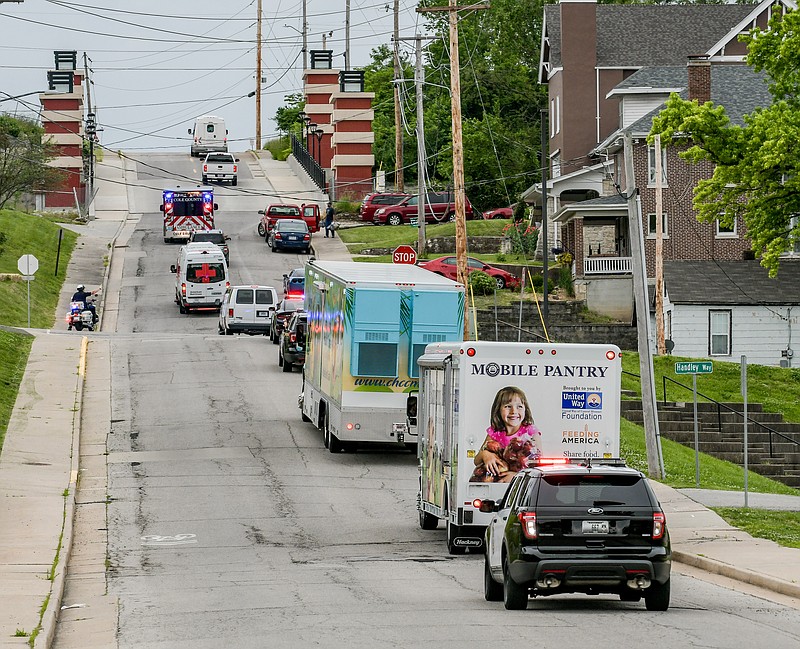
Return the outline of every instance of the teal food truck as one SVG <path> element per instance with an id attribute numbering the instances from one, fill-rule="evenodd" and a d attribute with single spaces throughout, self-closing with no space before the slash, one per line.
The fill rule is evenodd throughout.
<path id="1" fill-rule="evenodd" d="M 417 392 L 419 383 L 418 359 L 429 343 L 462 340 L 465 309 L 465 295 L 463 285 L 413 265 L 324 261 L 314 260 L 305 265 L 305 309 L 308 313 L 308 329 L 302 393 L 299 400 L 303 420 L 311 422 L 323 432 L 325 445 L 331 452 L 339 452 L 357 444 L 376 443 L 416 444 L 415 429 L 410 431 L 407 422 L 407 403 L 409 395 Z"/>

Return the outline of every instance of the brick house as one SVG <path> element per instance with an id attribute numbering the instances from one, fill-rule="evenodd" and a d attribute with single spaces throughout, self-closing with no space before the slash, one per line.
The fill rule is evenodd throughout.
<path id="1" fill-rule="evenodd" d="M 733 123 L 742 123 L 742 115 L 772 102 L 764 78 L 742 63 L 746 48 L 737 38 L 755 25 L 765 27 L 772 13 L 794 7 L 794 3 L 765 0 L 757 5 L 598 5 L 592 0 L 561 0 L 561 4 L 545 6 L 540 81 L 547 84 L 550 102 L 549 129 L 548 233 L 550 240 L 574 254 L 573 274 L 577 291 L 591 309 L 623 319 L 634 316 L 627 200 L 618 192 L 627 189 L 622 144 L 623 134 L 631 133 L 635 185 L 639 189 L 647 275 L 650 280 L 655 276 L 655 150 L 645 142 L 653 120 L 671 93 L 723 105 Z M 750 247 L 741 220 L 729 228 L 698 222 L 692 204 L 692 191 L 698 181 L 714 173 L 711 163 L 688 164 L 678 157 L 678 147 L 666 142 L 662 154 L 663 260 L 669 260 L 738 261 L 750 257 Z M 541 188 L 538 184 L 525 193 L 526 201 L 541 204 Z M 620 38 L 636 32 L 638 39 Z"/>

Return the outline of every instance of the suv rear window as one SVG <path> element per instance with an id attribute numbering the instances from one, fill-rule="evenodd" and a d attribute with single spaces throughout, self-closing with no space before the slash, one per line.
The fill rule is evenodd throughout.
<path id="1" fill-rule="evenodd" d="M 635 475 L 600 475 L 594 474 L 576 475 L 568 474 L 566 475 L 545 475 L 539 480 L 538 501 L 537 506 L 569 506 L 592 507 L 615 505 L 622 505 L 634 507 L 648 507 L 652 505 L 643 478 Z"/>
<path id="2" fill-rule="evenodd" d="M 218 244 L 225 244 L 225 239 L 224 235 L 220 233 L 216 233 L 200 232 L 195 231 L 192 236 L 192 242 L 210 242 Z"/>

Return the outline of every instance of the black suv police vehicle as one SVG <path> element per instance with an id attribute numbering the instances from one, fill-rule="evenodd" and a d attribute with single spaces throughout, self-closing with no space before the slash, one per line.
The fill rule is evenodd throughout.
<path id="1" fill-rule="evenodd" d="M 638 602 L 643 596 L 647 610 L 664 611 L 669 608 L 671 551 L 664 512 L 643 474 L 627 466 L 620 460 L 586 460 L 582 459 L 552 464 L 541 463 L 516 474 L 501 501 L 484 500 L 480 506 L 481 511 L 496 513 L 486 530 L 484 588 L 486 601 L 503 601 L 506 609 L 526 609 L 529 597 L 568 593 L 615 593 L 625 602 Z"/>

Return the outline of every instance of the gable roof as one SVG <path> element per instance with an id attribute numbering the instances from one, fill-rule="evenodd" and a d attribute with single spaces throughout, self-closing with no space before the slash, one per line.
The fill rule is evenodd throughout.
<path id="1" fill-rule="evenodd" d="M 741 64 L 720 64 L 711 66 L 711 100 L 714 104 L 723 106 L 732 124 L 744 126 L 744 116 L 761 107 L 766 107 L 772 104 L 772 97 L 768 89 L 768 78 L 766 74 L 754 71 L 751 67 Z M 635 88 L 670 87 L 681 88 L 680 95 L 685 100 L 688 96 L 688 67 L 684 65 L 646 68 L 638 71 L 616 86 L 614 90 L 621 88 L 628 94 L 635 94 Z M 664 103 L 640 118 L 624 129 L 618 129 L 596 147 L 595 152 L 610 149 L 626 130 L 635 136 L 649 135 L 653 120 L 664 107 Z"/>
<path id="2" fill-rule="evenodd" d="M 670 261 L 664 260 L 664 283 L 671 302 L 675 304 L 724 306 L 771 305 L 800 305 L 800 262 L 793 260 L 785 260 L 781 263 L 777 278 L 769 278 L 767 270 L 757 261 Z"/>
<path id="3" fill-rule="evenodd" d="M 703 54 L 718 43 L 738 24 L 753 12 L 753 5 L 721 4 L 699 5 L 596 5 L 597 35 L 596 67 L 631 67 L 675 65 L 685 64 L 688 55 Z M 561 16 L 559 4 L 545 5 L 543 38 L 547 38 L 549 43 L 549 61 L 551 68 L 561 67 Z"/>

